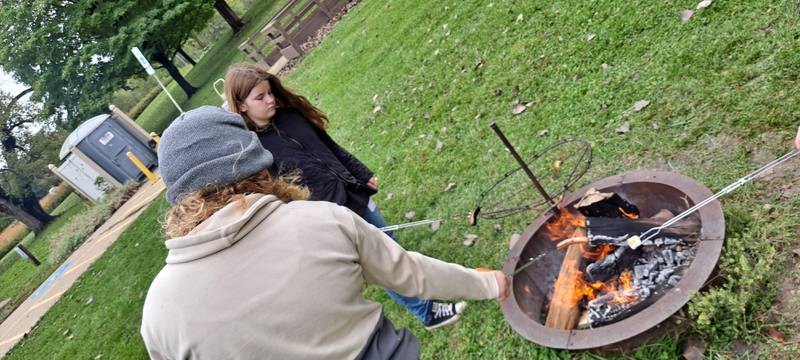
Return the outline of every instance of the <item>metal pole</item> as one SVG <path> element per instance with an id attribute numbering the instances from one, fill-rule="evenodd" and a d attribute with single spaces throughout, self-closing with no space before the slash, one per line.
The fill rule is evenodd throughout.
<path id="1" fill-rule="evenodd" d="M 489 126 L 492 128 L 506 148 L 507 148 L 518 163 L 530 179 L 536 188 L 545 199 L 549 203 L 554 206 L 556 205 L 555 201 L 553 200 L 541 185 L 530 169 L 496 124 L 496 122 L 492 122 Z"/>
<path id="2" fill-rule="evenodd" d="M 166 88 L 160 80 L 155 74 L 151 75 L 153 76 L 164 91 L 172 102 L 180 112 L 182 115 L 184 112 L 177 102 L 167 90 Z"/>

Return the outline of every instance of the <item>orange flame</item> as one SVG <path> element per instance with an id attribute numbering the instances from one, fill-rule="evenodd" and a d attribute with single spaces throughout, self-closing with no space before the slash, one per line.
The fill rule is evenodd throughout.
<path id="1" fill-rule="evenodd" d="M 608 244 L 604 244 L 599 247 L 586 249 L 584 246 L 582 249 L 584 258 L 597 260 L 605 258 L 607 255 L 615 250 L 615 246 Z"/>
<path id="2" fill-rule="evenodd" d="M 586 226 L 586 220 L 584 216 L 579 213 L 571 211 L 566 208 L 562 208 L 557 216 L 545 225 L 545 227 L 548 231 L 552 240 L 556 240 L 571 237 L 578 231 L 582 231 Z"/>
<path id="3" fill-rule="evenodd" d="M 623 208 L 619 207 L 618 209 L 622 214 L 624 216 L 631 219 L 639 219 L 640 217 L 639 215 L 626 212 Z"/>

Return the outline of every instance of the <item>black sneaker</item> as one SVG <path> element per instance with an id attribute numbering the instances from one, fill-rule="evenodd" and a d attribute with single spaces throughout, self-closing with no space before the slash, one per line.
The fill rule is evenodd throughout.
<path id="1" fill-rule="evenodd" d="M 430 323 L 426 324 L 426 329 L 430 331 L 440 327 L 454 323 L 459 319 L 460 315 L 466 307 L 467 303 L 462 301 L 454 304 L 452 303 L 443 303 L 434 301 L 431 305 L 430 312 L 431 318 Z"/>

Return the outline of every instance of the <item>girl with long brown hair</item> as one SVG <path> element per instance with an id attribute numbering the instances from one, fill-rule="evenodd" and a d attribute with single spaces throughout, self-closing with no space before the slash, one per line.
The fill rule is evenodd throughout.
<path id="1" fill-rule="evenodd" d="M 225 79 L 225 93 L 228 110 L 241 115 L 251 130 L 257 133 L 262 145 L 273 154 L 278 173 L 299 173 L 302 184 L 308 187 L 311 193 L 310 199 L 328 201 L 347 207 L 371 224 L 379 228 L 387 225 L 375 203 L 369 198 L 379 190 L 377 180 L 368 167 L 334 141 L 325 130 L 328 123 L 328 117 L 304 96 L 296 94 L 282 85 L 280 79 L 257 66 L 246 64 L 238 64 L 230 68 Z M 466 302 L 448 303 L 405 297 L 387 289 L 388 294 L 419 318 L 429 330 L 458 321 L 461 311 L 466 307 Z"/>

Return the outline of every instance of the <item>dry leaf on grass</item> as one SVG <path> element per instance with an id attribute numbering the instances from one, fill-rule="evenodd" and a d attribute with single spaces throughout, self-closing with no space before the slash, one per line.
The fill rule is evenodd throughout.
<path id="1" fill-rule="evenodd" d="M 440 152 L 442 149 L 444 144 L 443 143 L 443 142 L 437 139 L 435 148 L 437 152 Z"/>
<path id="2" fill-rule="evenodd" d="M 410 211 L 406 213 L 405 216 L 406 219 L 410 220 L 415 216 L 415 212 L 414 211 Z"/>
<path id="3" fill-rule="evenodd" d="M 522 113 L 528 109 L 528 107 L 524 104 L 516 104 L 512 110 L 512 114 L 514 115 L 518 115 Z"/>
<path id="4" fill-rule="evenodd" d="M 626 121 L 627 122 L 623 122 L 615 131 L 620 134 L 624 134 L 630 131 L 630 123 Z"/>
<path id="5" fill-rule="evenodd" d="M 696 9 L 698 10 L 706 8 L 712 4 L 713 0 L 704 0 L 700 2 L 697 5 Z"/>
<path id="6" fill-rule="evenodd" d="M 373 114 L 377 113 L 382 111 L 382 107 L 380 105 L 376 105 L 378 106 L 375 106 L 372 112 L 373 112 Z"/>
<path id="7" fill-rule="evenodd" d="M 650 102 L 649 100 L 638 100 L 640 101 L 636 101 L 633 106 L 634 111 L 640 111 L 648 106 L 649 106 Z"/>
<path id="8" fill-rule="evenodd" d="M 436 231 L 440 228 L 441 224 L 441 221 L 439 220 L 433 221 L 430 225 L 432 231 Z"/>
<path id="9" fill-rule="evenodd" d="M 390 192 L 391 193 L 387 193 L 386 200 L 391 200 L 393 198 L 394 194 Z"/>
<path id="10" fill-rule="evenodd" d="M 549 132 L 549 130 L 547 129 L 541 129 L 543 130 L 539 130 L 537 133 L 538 136 L 546 136 Z"/>
<path id="11" fill-rule="evenodd" d="M 596 36 L 596 34 L 592 33 L 587 35 L 587 41 L 589 41 L 593 40 Z"/>
<path id="12" fill-rule="evenodd" d="M 691 18 L 693 16 L 694 12 L 693 10 L 684 10 L 680 12 L 680 17 L 683 22 L 688 22 Z"/>
<path id="13" fill-rule="evenodd" d="M 501 231 L 502 229 L 502 225 L 500 223 L 496 223 L 494 227 L 496 231 Z"/>
<path id="14" fill-rule="evenodd" d="M 706 347 L 704 343 L 700 340 L 696 339 L 689 339 L 686 343 L 683 353 L 683 358 L 687 360 L 703 360 L 705 357 Z"/>
<path id="15" fill-rule="evenodd" d="M 457 185 L 455 184 L 457 183 L 451 182 L 449 183 L 448 183 L 446 187 L 445 187 L 443 191 L 446 192 L 450 190 Z"/>
<path id="16" fill-rule="evenodd" d="M 784 343 L 786 340 L 782 333 L 770 326 L 769 325 L 766 329 L 769 336 L 774 340 L 780 343 Z"/>
<path id="17" fill-rule="evenodd" d="M 478 236 L 473 234 L 466 234 L 465 236 L 465 240 L 463 241 L 463 245 L 468 247 L 473 245 L 476 240 L 477 240 Z"/>
<path id="18" fill-rule="evenodd" d="M 555 171 L 556 172 L 560 172 L 561 168 L 562 162 L 561 160 L 557 160 L 555 161 L 554 162 L 553 167 Z"/>

